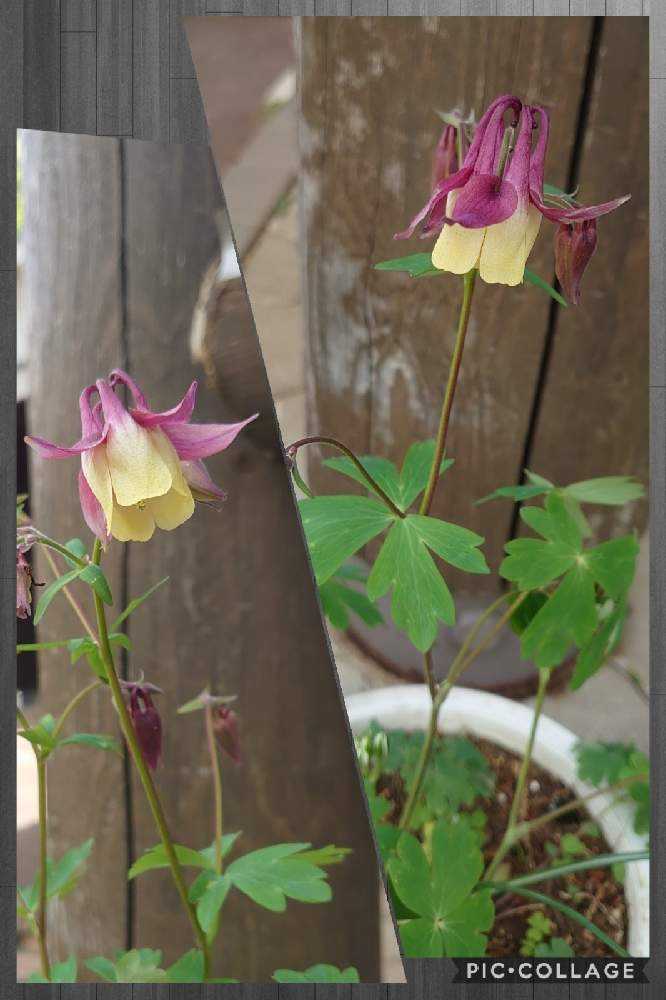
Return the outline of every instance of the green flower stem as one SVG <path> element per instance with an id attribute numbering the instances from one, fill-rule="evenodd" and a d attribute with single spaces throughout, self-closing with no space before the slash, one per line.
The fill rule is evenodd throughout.
<path id="1" fill-rule="evenodd" d="M 180 864 L 176 855 L 161 802 L 155 785 L 144 759 L 123 697 L 119 679 L 115 669 L 114 660 L 109 640 L 105 609 L 102 601 L 95 592 L 94 598 L 99 635 L 99 647 L 106 671 L 114 704 L 118 714 L 121 728 L 141 782 L 157 828 L 167 855 L 174 882 L 195 934 L 196 939 L 204 957 L 204 979 L 208 979 L 210 964 L 209 948 L 206 936 L 198 921 L 195 910 L 188 897 L 188 893 Z M 101 559 L 101 544 L 96 539 L 92 561 L 97 566 Z"/>
<path id="2" fill-rule="evenodd" d="M 295 460 L 295 457 L 292 461 L 291 471 L 294 482 L 296 485 L 307 498 L 313 499 L 315 495 L 301 475 Z"/>
<path id="3" fill-rule="evenodd" d="M 217 749 L 213 724 L 213 714 L 212 707 L 208 702 L 205 706 L 205 718 L 208 747 L 211 763 L 215 810 L 215 868 L 218 875 L 222 874 L 222 852 L 223 818 L 222 783 L 219 755 Z"/>
<path id="4" fill-rule="evenodd" d="M 370 487 L 396 517 L 405 518 L 405 512 L 400 510 L 365 467 L 356 455 L 346 445 L 334 438 L 323 436 L 312 436 L 297 440 L 286 449 L 288 457 L 294 460 L 300 447 L 316 443 L 330 445 L 340 451 L 352 461 Z"/>
<path id="5" fill-rule="evenodd" d="M 54 740 L 58 737 L 67 719 L 71 714 L 86 697 L 95 690 L 104 684 L 100 679 L 96 679 L 76 694 L 66 706 L 59 718 L 52 735 Z"/>
<path id="6" fill-rule="evenodd" d="M 72 593 L 68 585 L 62 587 L 62 591 L 79 620 L 90 637 L 96 641 L 96 636 L 94 631 L 83 611 L 80 605 Z M 53 573 L 55 578 L 60 576 L 57 566 L 48 548 L 53 547 L 59 543 L 47 546 L 44 542 L 45 547 L 44 555 Z M 58 546 L 58 551 L 62 550 L 66 552 L 63 546 Z M 69 554 L 68 558 L 76 558 Z"/>
<path id="7" fill-rule="evenodd" d="M 421 790 L 432 752 L 437 731 L 437 724 L 440 705 L 439 695 L 436 695 L 432 701 L 428 727 L 418 760 L 413 781 L 397 827 L 402 830 L 407 829 L 417 800 Z"/>
<path id="8" fill-rule="evenodd" d="M 27 718 L 23 712 L 17 704 L 16 711 L 17 717 L 21 725 L 24 729 L 30 729 L 31 727 L 29 722 Z"/>
<path id="9" fill-rule="evenodd" d="M 507 599 L 511 595 L 504 593 L 488 606 L 479 617 L 470 631 L 451 666 L 447 680 L 451 686 L 471 663 L 484 651 L 499 632 L 509 620 L 526 597 L 527 593 L 520 594 L 507 610 L 498 620 L 479 644 L 470 651 L 472 645 L 483 625 L 491 616 Z"/>
<path id="10" fill-rule="evenodd" d="M 436 442 L 435 452 L 425 492 L 419 510 L 420 515 L 429 515 L 439 477 L 439 472 L 444 452 L 451 411 L 458 379 L 469 321 L 476 276 L 476 269 L 472 269 L 463 277 L 463 297 L 453 355 L 442 408 Z"/>
<path id="11" fill-rule="evenodd" d="M 37 919 L 38 942 L 42 975 L 49 981 L 51 977 L 51 972 L 47 941 L 47 891 L 48 887 L 47 874 L 47 800 L 46 777 L 46 761 L 36 752 L 38 791 L 39 843 L 39 895 Z"/>
<path id="12" fill-rule="evenodd" d="M 431 698 L 434 700 L 437 693 L 437 683 L 434 676 L 432 660 L 432 648 L 423 655 L 423 668 Z"/>
<path id="13" fill-rule="evenodd" d="M 506 829 L 503 838 L 493 859 L 489 865 L 484 876 L 485 880 L 490 880 L 507 853 L 516 841 L 516 830 L 518 818 L 521 814 L 525 790 L 538 723 L 542 709 L 547 687 L 551 674 L 551 668 L 539 670 L 538 688 L 528 740 L 517 780 Z"/>
<path id="14" fill-rule="evenodd" d="M 645 781 L 644 775 L 639 774 L 632 774 L 609 785 L 599 788 L 588 794 L 571 800 L 559 807 L 531 820 L 517 824 L 515 831 L 515 840 L 519 839 L 546 825 L 553 820 L 585 806 L 591 800 L 601 795 L 625 788 L 639 781 Z"/>
<path id="15" fill-rule="evenodd" d="M 606 867 L 619 863 L 629 863 L 649 859 L 649 851 L 647 849 L 640 851 L 612 853 L 595 856 L 537 871 L 500 883 L 482 881 L 479 885 L 480 888 L 490 888 L 494 893 L 503 892 L 512 892 L 521 887 L 566 876 L 577 872 Z"/>

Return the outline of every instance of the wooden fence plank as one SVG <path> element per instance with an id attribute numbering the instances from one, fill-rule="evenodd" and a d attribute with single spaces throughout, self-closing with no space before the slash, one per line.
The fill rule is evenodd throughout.
<path id="1" fill-rule="evenodd" d="M 145 0 L 145 2 L 133 4 L 133 52 L 132 56 L 133 78 L 133 137 L 139 139 L 161 141 L 168 141 L 170 137 L 170 84 L 169 55 L 170 50 L 169 5 L 161 0 Z"/>
<path id="2" fill-rule="evenodd" d="M 59 27 L 60 9 L 58 0 L 46 5 L 40 0 L 25 0 L 23 8 L 24 25 L 23 38 L 23 128 L 56 130 L 60 128 L 60 33 Z"/>
<path id="3" fill-rule="evenodd" d="M 177 143 L 185 143 L 208 144 L 208 129 L 200 92 L 196 79 L 171 79 L 170 84 L 171 99 L 170 117 L 170 141 Z"/>
<path id="4" fill-rule="evenodd" d="M 581 183 L 581 198 L 587 203 L 596 203 L 630 192 L 632 201 L 598 223 L 598 248 L 584 278 L 581 308 L 558 309 L 552 349 L 529 467 L 561 484 L 571 481 L 572 469 L 584 472 L 579 478 L 613 474 L 632 474 L 648 482 L 648 275 L 649 265 L 648 222 L 648 136 L 647 23 L 643 18 L 607 19 L 603 24 L 587 128 L 576 183 Z M 598 507 L 591 517 L 602 538 L 632 526 L 642 529 L 648 516 L 646 503 L 620 509 Z"/>
<path id="5" fill-rule="evenodd" d="M 133 0 L 114 0 L 107 2 L 98 2 L 97 35 L 97 133 L 103 135 L 131 135 L 133 130 L 132 89 L 133 68 L 132 63 L 132 20 Z"/>
<path id="6" fill-rule="evenodd" d="M 187 78 L 192 79 L 196 75 L 185 32 L 183 22 L 185 16 L 205 15 L 207 13 L 206 6 L 206 0 L 169 0 L 170 6 L 170 74 L 172 78 Z"/>
<path id="7" fill-rule="evenodd" d="M 95 31 L 97 27 L 97 0 L 60 0 L 60 31 Z"/>
<path id="8" fill-rule="evenodd" d="M 122 362 L 119 258 L 120 224 L 120 197 L 117 141 L 34 132 L 24 132 L 25 249 L 24 288 L 26 339 L 30 345 L 31 394 L 28 417 L 29 431 L 66 443 L 80 437 L 77 400 L 82 387 Z M 48 764 L 51 793 L 50 851 L 57 857 L 89 836 L 95 836 L 94 859 L 79 890 L 53 910 L 53 957 L 63 959 L 74 949 L 79 955 L 109 954 L 125 945 L 126 871 L 125 815 L 123 804 L 123 762 L 115 754 L 89 752 L 78 780 L 71 780 L 76 748 L 56 754 Z M 32 455 L 32 509 L 36 524 L 59 539 L 88 536 L 78 503 L 76 461 L 47 462 Z M 86 665 L 66 670 L 60 662 L 51 672 L 47 653 L 41 660 L 39 703 L 29 714 L 60 711 L 81 685 Z M 108 699 L 97 692 L 77 709 L 76 722 L 78 731 L 115 733 L 117 720 Z M 38 630 L 41 640 L 77 635 L 80 626 L 64 598 L 53 604 Z M 121 592 L 120 546 L 114 548 L 104 568 L 117 600 Z M 37 561 L 36 579 L 52 579 L 41 553 Z M 99 789 L 102 795 L 81 794 L 84 787 Z M 70 927 L 77 927 L 75 943 L 70 938 Z"/>

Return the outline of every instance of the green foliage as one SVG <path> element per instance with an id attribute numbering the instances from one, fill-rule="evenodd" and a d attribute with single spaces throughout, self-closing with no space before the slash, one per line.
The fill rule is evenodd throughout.
<path id="1" fill-rule="evenodd" d="M 535 954 L 535 949 L 551 936 L 555 926 L 552 922 L 540 909 L 531 914 L 527 922 L 527 929 L 520 945 L 520 954 L 526 956 L 531 956 Z"/>
<path id="2" fill-rule="evenodd" d="M 139 948 L 124 952 L 117 952 L 113 961 L 102 956 L 94 957 L 86 961 L 86 965 L 92 972 L 105 981 L 119 983 L 162 983 L 167 982 L 167 973 L 160 966 L 162 959 L 162 951 L 145 948 Z"/>
<path id="3" fill-rule="evenodd" d="M 406 512 L 425 489 L 435 455 L 436 439 L 431 439 L 412 444 L 406 452 L 400 472 L 393 462 L 381 457 L 363 456 L 358 460 L 399 509 Z M 370 486 L 355 464 L 347 456 L 331 458 L 323 462 L 325 466 L 350 478 L 372 493 Z M 440 465 L 440 476 L 453 465 L 453 460 L 444 457 Z"/>
<path id="4" fill-rule="evenodd" d="M 564 297 L 544 279 L 526 267 L 525 266 L 523 277 L 523 282 L 531 284 L 536 287 L 545 292 L 560 305 L 566 308 L 569 305 Z"/>
<path id="5" fill-rule="evenodd" d="M 28 729 L 21 729 L 18 734 L 32 744 L 38 750 L 40 757 L 45 758 L 54 752 L 58 747 L 70 745 L 87 745 L 97 749 L 121 753 L 120 744 L 110 736 L 100 734 L 84 733 L 78 733 L 67 737 L 55 735 L 56 721 L 52 715 L 48 714 L 41 718 L 37 724 Z"/>
<path id="6" fill-rule="evenodd" d="M 601 588 L 610 602 L 622 603 L 633 578 L 639 545 L 633 535 L 611 540 L 592 548 L 584 548 L 581 523 L 560 491 L 550 491 L 544 507 L 521 508 L 521 518 L 543 538 L 520 538 L 510 541 L 505 547 L 507 554 L 500 567 L 500 574 L 524 591 L 544 588 L 562 578 L 560 583 L 522 631 L 521 646 L 523 657 L 534 661 L 538 668 L 552 667 L 561 662 L 573 644 L 581 649 L 584 662 L 591 663 L 590 642 L 606 650 L 617 642 L 619 621 L 614 619 L 612 635 L 608 634 L 608 622 L 600 615 L 597 605 L 597 588 Z M 582 683 L 584 669 L 579 669 L 577 680 Z M 597 634 L 597 630 L 602 631 L 602 641 Z"/>
<path id="7" fill-rule="evenodd" d="M 63 962 L 53 964 L 51 967 L 51 978 L 47 979 L 39 973 L 33 973 L 27 980 L 28 983 L 37 983 L 41 984 L 56 983 L 75 983 L 77 980 L 77 962 L 75 956 L 71 955 Z"/>
<path id="8" fill-rule="evenodd" d="M 89 733 L 77 733 L 70 736 L 59 739 L 57 744 L 58 746 L 75 745 L 89 746 L 101 750 L 114 752 L 122 755 L 122 749 L 118 741 L 111 737 L 106 735 Z"/>
<path id="9" fill-rule="evenodd" d="M 439 269 L 435 268 L 432 263 L 432 253 L 416 253 L 400 258 L 392 259 L 375 264 L 373 269 L 387 271 L 406 272 L 410 277 L 417 278 L 447 273 Z"/>
<path id="10" fill-rule="evenodd" d="M 166 978 L 168 982 L 175 983 L 200 983 L 204 981 L 204 956 L 202 951 L 198 949 L 192 949 L 179 958 L 175 963 L 166 970 Z"/>
<path id="11" fill-rule="evenodd" d="M 301 972 L 288 969 L 277 969 L 273 975 L 273 980 L 279 983 L 356 983 L 360 982 L 357 970 L 351 966 L 343 969 L 327 964 L 316 964 Z"/>
<path id="12" fill-rule="evenodd" d="M 174 844 L 176 855 L 182 867 L 193 867 L 215 871 L 215 841 L 211 846 L 202 850 L 196 850 L 180 844 Z M 169 861 L 164 845 L 160 843 L 144 851 L 143 855 L 133 864 L 128 873 L 128 879 L 132 879 L 147 871 L 169 867 Z M 221 856 L 225 859 L 241 833 L 237 832 L 224 835 L 221 840 Z"/>
<path id="13" fill-rule="evenodd" d="M 506 498 L 519 502 L 549 493 L 555 490 L 575 502 L 611 506 L 620 506 L 642 498 L 645 494 L 642 485 L 631 476 L 606 476 L 571 484 L 567 487 L 559 488 L 547 480 L 525 469 L 529 483 L 521 485 L 501 487 L 475 503 L 480 504 L 493 499 Z"/>
<path id="14" fill-rule="evenodd" d="M 83 570 L 79 568 L 68 572 L 62 575 L 48 585 L 41 594 L 34 611 L 33 618 L 34 626 L 38 625 L 53 600 L 62 589 L 80 576 Z"/>
<path id="15" fill-rule="evenodd" d="M 483 541 L 482 537 L 462 527 L 433 518 L 410 514 L 403 518 L 396 519 L 378 555 L 368 579 L 367 589 L 369 598 L 374 601 L 392 589 L 391 613 L 396 626 L 407 633 L 414 646 L 422 652 L 428 651 L 436 639 L 439 621 L 452 626 L 455 622 L 455 609 L 452 595 L 432 557 L 433 552 L 452 566 L 474 573 L 488 573 L 489 569 L 478 547 Z"/>
<path id="16" fill-rule="evenodd" d="M 347 579 L 363 583 L 367 582 L 367 575 L 351 565 L 340 567 L 335 574 L 319 587 L 319 593 L 324 613 L 333 627 L 343 630 L 348 629 L 350 612 L 356 614 L 368 627 L 374 627 L 385 620 L 375 605 L 363 592 L 348 584 Z"/>
<path id="17" fill-rule="evenodd" d="M 358 496 L 324 496 L 298 501 L 317 583 L 320 587 L 359 549 L 391 524 L 394 517 L 384 504 L 374 499 Z"/>
<path id="18" fill-rule="evenodd" d="M 91 838 L 79 846 L 70 849 L 56 862 L 49 858 L 47 862 L 47 901 L 56 898 L 62 898 L 71 892 L 85 871 L 87 861 L 95 841 Z M 38 873 L 32 883 L 19 889 L 18 915 L 32 924 L 39 905 L 40 879 Z"/>
<path id="19" fill-rule="evenodd" d="M 483 857 L 476 838 L 467 826 L 442 823 L 435 825 L 430 842 L 430 856 L 416 838 L 404 832 L 398 841 L 396 855 L 389 860 L 387 867 L 392 887 L 403 905 L 413 915 L 399 921 L 399 931 L 405 954 L 409 957 L 460 957 L 481 955 L 485 952 L 486 936 L 495 916 L 490 891 L 477 889 L 483 869 Z"/>
<path id="20" fill-rule="evenodd" d="M 579 742 L 574 749 L 577 760 L 579 778 L 599 788 L 625 780 L 629 782 L 625 788 L 619 789 L 615 793 L 634 805 L 634 829 L 639 835 L 648 834 L 650 826 L 650 805 L 649 760 L 633 744 L 611 743 L 591 743 Z"/>
<path id="21" fill-rule="evenodd" d="M 111 626 L 111 631 L 117 629 L 119 625 L 153 594 L 154 592 L 168 581 L 170 577 L 166 576 L 150 587 L 141 595 L 131 600 L 121 614 L 115 620 Z"/>
<path id="22" fill-rule="evenodd" d="M 574 952 L 570 945 L 562 937 L 552 937 L 549 942 L 542 942 L 535 947 L 534 953 L 535 957 L 574 957 Z"/>

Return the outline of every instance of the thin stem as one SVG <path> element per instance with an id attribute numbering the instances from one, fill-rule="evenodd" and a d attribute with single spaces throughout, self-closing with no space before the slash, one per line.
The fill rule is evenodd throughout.
<path id="1" fill-rule="evenodd" d="M 90 637 L 96 639 L 95 633 L 92 627 L 88 621 L 80 605 L 71 592 L 69 586 L 65 585 L 62 589 L 64 595 Z M 47 547 L 44 550 L 44 555 L 56 579 L 60 574 L 58 568 L 52 556 Z"/>
<path id="2" fill-rule="evenodd" d="M 16 709 L 17 717 L 23 728 L 27 730 L 31 728 L 30 724 L 27 718 L 19 706 L 17 705 Z"/>
<path id="3" fill-rule="evenodd" d="M 490 880 L 508 851 L 515 841 L 517 821 L 522 811 L 524 795 L 538 723 L 542 709 L 547 687 L 551 674 L 551 669 L 540 669 L 536 699 L 527 744 L 521 765 L 510 809 L 506 830 L 497 851 L 484 876 L 484 880 Z"/>
<path id="4" fill-rule="evenodd" d="M 588 802 L 597 797 L 626 787 L 638 781 L 645 780 L 645 776 L 638 774 L 633 774 L 612 784 L 599 788 L 588 794 L 574 799 L 532 820 L 523 822 L 517 825 L 515 829 L 515 838 L 519 839 L 546 825 L 553 820 L 585 806 Z"/>
<path id="5" fill-rule="evenodd" d="M 314 499 L 315 495 L 303 478 L 297 466 L 295 458 L 292 460 L 291 471 L 294 482 L 296 485 L 307 498 Z"/>
<path id="6" fill-rule="evenodd" d="M 517 888 L 566 876 L 577 872 L 612 866 L 617 863 L 630 863 L 649 859 L 650 852 L 646 849 L 638 851 L 602 854 L 555 866 L 549 869 L 538 870 L 501 883 L 483 882 L 479 883 L 480 887 L 489 888 L 495 893 L 500 892 L 511 892 Z"/>
<path id="7" fill-rule="evenodd" d="M 211 704 L 205 704 L 205 718 L 208 747 L 211 763 L 215 809 L 215 867 L 218 875 L 222 873 L 222 847 L 223 825 L 222 781 L 220 764 L 213 724 L 213 713 Z"/>
<path id="8" fill-rule="evenodd" d="M 187 889 L 180 864 L 176 855 L 161 802 L 155 785 L 144 759 L 123 697 L 119 679 L 115 669 L 114 659 L 109 640 L 105 609 L 102 601 L 95 592 L 94 597 L 99 635 L 99 645 L 115 707 L 118 714 L 121 728 L 140 779 L 157 828 L 167 855 L 174 882 L 195 934 L 196 939 L 204 957 L 204 979 L 208 979 L 210 963 L 209 949 L 206 936 L 198 921 L 195 909 L 189 899 Z M 101 546 L 98 539 L 94 546 L 92 562 L 98 566 L 101 558 Z"/>
<path id="9" fill-rule="evenodd" d="M 437 732 L 437 722 L 440 703 L 436 696 L 432 702 L 428 727 L 418 760 L 412 785 L 408 794 L 408 798 L 401 815 L 398 827 L 402 830 L 407 828 L 421 790 L 434 744 L 435 737 Z"/>
<path id="10" fill-rule="evenodd" d="M 432 660 L 432 648 L 423 655 L 423 662 L 424 672 L 431 698 L 434 702 L 437 694 L 437 683 L 434 676 Z"/>
<path id="11" fill-rule="evenodd" d="M 489 642 L 506 623 L 523 600 L 526 595 L 519 595 L 519 597 L 493 627 L 480 645 L 472 650 L 471 654 L 467 657 L 469 650 L 484 624 L 498 608 L 506 601 L 510 594 L 504 592 L 483 611 L 468 634 L 450 668 L 448 678 L 452 684 L 466 667 L 470 663 L 486 648 Z"/>
<path id="12" fill-rule="evenodd" d="M 51 977 L 51 973 L 47 942 L 47 892 L 48 888 L 47 875 L 47 800 L 46 777 L 46 761 L 39 755 L 35 753 L 37 765 L 38 795 L 39 837 L 39 895 L 37 921 L 38 940 L 42 975 L 49 981 Z"/>
<path id="13" fill-rule="evenodd" d="M 286 449 L 288 457 L 294 460 L 300 447 L 311 444 L 327 444 L 339 450 L 349 458 L 360 472 L 370 487 L 380 498 L 395 516 L 402 518 L 406 516 L 397 506 L 374 478 L 367 470 L 355 454 L 346 445 L 334 438 L 322 436 L 312 436 L 297 440 Z"/>
<path id="14" fill-rule="evenodd" d="M 44 547 L 52 549 L 57 552 L 80 568 L 84 568 L 88 565 L 86 561 L 77 556 L 60 543 L 36 530 L 36 541 Z"/>
<path id="15" fill-rule="evenodd" d="M 470 314 L 476 275 L 476 270 L 472 269 L 464 276 L 463 297 L 453 355 L 442 408 L 436 442 L 435 452 L 427 486 L 418 512 L 423 515 L 429 515 L 439 477 L 439 472 L 444 452 L 451 411 L 456 390 Z"/>
<path id="16" fill-rule="evenodd" d="M 62 730 L 64 724 L 70 715 L 87 696 L 90 693 L 100 687 L 103 683 L 100 679 L 96 679 L 76 694 L 66 706 L 60 716 L 52 734 L 55 741 Z"/>

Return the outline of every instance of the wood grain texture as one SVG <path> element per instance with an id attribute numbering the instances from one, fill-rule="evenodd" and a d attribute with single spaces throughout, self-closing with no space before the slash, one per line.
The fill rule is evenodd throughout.
<path id="1" fill-rule="evenodd" d="M 457 278 L 423 281 L 372 270 L 375 262 L 423 249 L 418 238 L 396 244 L 392 238 L 428 197 L 432 149 L 440 130 L 433 107 L 475 107 L 478 115 L 496 93 L 518 90 L 527 100 L 554 105 L 549 178 L 563 185 L 571 153 L 591 25 L 587 19 L 558 21 L 555 33 L 544 20 L 455 18 L 442 19 L 317 19 L 303 21 L 303 202 L 307 248 L 306 296 L 310 381 L 310 432 L 343 436 L 358 454 L 384 454 L 400 462 L 410 442 L 434 436 L 451 350 L 461 291 Z M 459 458 L 435 504 L 435 513 L 483 534 L 488 562 L 496 570 L 509 532 L 512 508 L 497 504 L 470 509 L 469 497 L 481 497 L 518 474 L 530 413 L 525 401 L 531 397 L 542 354 L 549 313 L 549 300 L 532 288 L 510 289 L 478 283 L 462 372 L 449 432 L 448 454 Z M 314 490 L 348 490 L 348 486 L 312 462 Z M 450 574 L 459 593 L 473 585 L 475 593 L 496 588 L 496 577 L 473 578 Z M 530 266 L 547 275 L 553 256 L 547 236 L 537 244 Z M 407 66 L 420 67 L 408 89 L 402 83 Z M 446 55 L 453 49 L 470 55 L 451 60 Z M 486 54 L 481 67 L 472 54 L 482 50 Z"/>
<path id="2" fill-rule="evenodd" d="M 75 402 L 82 387 L 122 362 L 119 253 L 120 241 L 120 177 L 117 141 L 39 132 L 24 132 L 25 253 L 23 322 L 30 347 L 31 394 L 28 420 L 30 432 L 68 443 L 81 435 Z M 50 852 L 57 858 L 72 846 L 94 835 L 96 864 L 91 865 L 84 882 L 85 890 L 70 895 L 53 921 L 53 958 L 65 958 L 72 949 L 84 956 L 109 953 L 125 945 L 126 857 L 122 759 L 111 753 L 89 753 L 82 772 L 74 747 L 51 758 L 48 779 L 59 809 L 54 809 L 50 826 Z M 63 539 L 80 536 L 83 529 L 75 493 L 75 466 L 70 462 L 52 462 L 36 459 L 31 464 L 33 517 L 46 532 Z M 41 663 L 39 702 L 29 715 L 60 711 L 81 685 L 82 675 L 79 669 L 50 671 L 47 659 Z M 76 716 L 77 731 L 116 732 L 115 712 L 99 691 L 84 702 Z M 38 629 L 40 641 L 81 634 L 81 627 L 64 599 L 55 603 Z M 118 546 L 104 568 L 117 599 L 122 587 Z M 36 579 L 49 580 L 53 577 L 43 557 L 37 558 Z M 100 795 L 81 794 L 87 786 L 101 790 Z M 86 588 L 79 587 L 79 596 L 86 601 Z M 75 940 L 70 939 L 70 927 L 77 927 Z M 53 372 L 58 371 L 56 392 Z"/>
<path id="3" fill-rule="evenodd" d="M 133 111 L 132 107 L 133 89 L 132 41 L 133 29 L 132 16 L 133 0 L 98 0 L 97 23 L 97 133 L 101 135 L 131 135 L 133 130 Z"/>
<path id="4" fill-rule="evenodd" d="M 648 40 L 647 23 L 644 18 L 606 19 L 603 23 L 587 125 L 575 185 L 581 184 L 581 198 L 587 203 L 596 203 L 631 192 L 631 202 L 598 223 L 598 249 L 585 275 L 581 308 L 556 311 L 552 348 L 528 467 L 563 485 L 576 478 L 628 473 L 647 483 L 649 474 L 648 359 L 649 347 L 648 273 L 649 269 L 648 224 Z M 634 525 L 641 531 L 647 521 L 647 504 L 642 503 L 617 510 L 593 510 L 593 526 L 602 539 Z"/>

